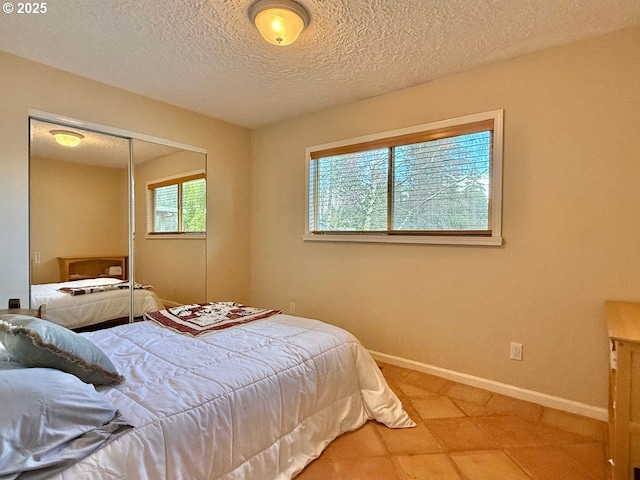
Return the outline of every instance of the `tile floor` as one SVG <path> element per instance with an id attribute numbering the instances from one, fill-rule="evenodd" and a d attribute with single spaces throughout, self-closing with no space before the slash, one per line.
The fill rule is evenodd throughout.
<path id="1" fill-rule="evenodd" d="M 570 480 L 604 480 L 608 478 L 605 456 L 606 423 L 518 400 L 415 371 L 380 363 L 385 378 L 402 401 L 405 409 L 418 425 L 414 429 L 390 429 L 371 421 L 357 431 L 344 434 L 329 445 L 322 455 L 297 476 L 296 480 Z"/>

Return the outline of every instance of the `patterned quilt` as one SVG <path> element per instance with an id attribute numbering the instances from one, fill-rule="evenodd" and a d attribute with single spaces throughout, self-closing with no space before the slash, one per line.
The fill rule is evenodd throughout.
<path id="1" fill-rule="evenodd" d="M 208 302 L 210 303 L 184 305 L 154 312 L 145 313 L 145 318 L 156 322 L 177 332 L 197 336 L 209 332 L 265 318 L 282 313 L 282 310 L 278 310 L 250 307 L 234 302 Z"/>

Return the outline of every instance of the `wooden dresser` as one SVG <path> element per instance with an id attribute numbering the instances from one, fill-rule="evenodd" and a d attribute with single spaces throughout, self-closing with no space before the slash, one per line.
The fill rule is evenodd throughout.
<path id="1" fill-rule="evenodd" d="M 125 280 L 127 279 L 127 264 L 128 256 L 100 256 L 96 257 L 58 257 L 60 272 L 60 281 L 64 282 L 83 279 L 103 277 L 114 278 Z M 115 272 L 110 272 L 110 267 L 114 267 Z"/>
<path id="2" fill-rule="evenodd" d="M 610 301 L 605 304 L 606 317 L 608 332 L 611 342 L 611 356 L 609 382 L 609 443 L 613 466 L 612 480 L 628 480 L 640 477 L 640 302 L 618 302 Z"/>

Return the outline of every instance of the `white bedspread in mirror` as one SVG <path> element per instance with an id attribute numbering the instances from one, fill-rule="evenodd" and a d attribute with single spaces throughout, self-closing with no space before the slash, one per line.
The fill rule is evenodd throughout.
<path id="1" fill-rule="evenodd" d="M 341 433 L 356 429 L 371 418 L 393 428 L 414 426 L 395 394 L 389 388 L 374 360 L 354 336 L 342 329 L 319 321 L 281 314 L 196 337 L 176 333 L 149 320 L 83 334 L 105 352 L 127 381 L 116 386 L 97 388 L 135 428 L 54 478 L 67 480 L 85 478 L 270 480 L 290 479 L 298 473 Z"/>
<path id="2" fill-rule="evenodd" d="M 45 305 L 45 319 L 69 328 L 78 328 L 128 316 L 130 311 L 130 293 L 128 289 L 106 291 L 74 296 L 60 291 L 59 288 L 76 288 L 119 283 L 123 280 L 111 278 L 96 278 L 59 283 L 37 284 L 31 285 L 31 308 L 38 309 L 41 305 Z M 162 309 L 162 303 L 152 290 L 136 289 L 134 293 L 134 316 L 141 316 L 145 313 Z"/>

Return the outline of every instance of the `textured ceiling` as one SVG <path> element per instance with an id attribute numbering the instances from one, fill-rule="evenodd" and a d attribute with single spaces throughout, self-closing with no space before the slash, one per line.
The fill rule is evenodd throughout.
<path id="1" fill-rule="evenodd" d="M 640 23 L 640 0 L 297 0 L 310 11 L 311 21 L 296 43 L 283 48 L 264 42 L 248 19 L 248 9 L 253 0 L 57 0 L 48 2 L 46 14 L 0 14 L 0 49 L 20 56 L 166 102 L 251 128 L 411 86 L 490 62 L 608 32 Z"/>
<path id="2" fill-rule="evenodd" d="M 75 127 L 69 127 L 32 119 L 30 123 L 30 155 L 38 157 L 112 168 L 123 169 L 128 168 L 129 150 L 128 140 L 121 137 L 89 131 Z M 164 145 L 135 139 L 133 147 L 134 164 L 139 164 L 152 159 L 178 152 L 180 149 Z M 51 130 L 69 130 L 85 136 L 77 147 L 65 147 L 58 144 L 51 133 Z"/>

